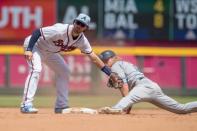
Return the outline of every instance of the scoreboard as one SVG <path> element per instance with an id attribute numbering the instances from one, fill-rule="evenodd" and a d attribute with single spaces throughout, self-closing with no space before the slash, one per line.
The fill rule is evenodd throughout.
<path id="1" fill-rule="evenodd" d="M 110 38 L 119 39 L 147 40 L 159 40 L 180 41 L 178 40 L 185 41 L 192 41 L 197 40 L 197 0 L 104 0 L 104 9 L 103 14 L 104 18 L 104 24 L 103 28 L 104 28 L 103 36 Z"/>
<path id="2" fill-rule="evenodd" d="M 83 12 L 90 15 L 92 19 L 92 23 L 90 24 L 91 36 L 102 38 L 111 39 L 145 40 L 162 41 L 197 41 L 197 0 L 90 0 L 92 1 L 86 0 L 81 1 L 79 0 L 74 1 L 66 0 L 58 0 L 58 21 L 62 21 L 69 22 L 68 18 L 72 18 L 76 16 L 78 12 Z"/>
<path id="3" fill-rule="evenodd" d="M 197 0 L 174 0 L 173 5 L 173 13 L 172 11 L 173 18 L 173 22 L 172 31 L 173 39 L 176 40 L 197 40 Z"/>
<path id="4" fill-rule="evenodd" d="M 5 0 L 0 2 L 0 41 L 21 40 L 31 33 L 35 29 L 44 26 L 49 26 L 57 22 L 72 23 L 74 18 L 81 12 L 90 15 L 91 19 L 90 27 L 90 31 L 86 32 L 88 36 L 89 40 L 93 41 L 97 39 L 112 39 L 116 40 L 121 39 L 125 40 L 146 41 L 188 41 L 193 44 L 197 39 L 197 0 L 52 0 L 46 1 L 48 0 L 39 1 L 35 2 L 31 1 L 22 1 L 20 0 L 8 1 Z"/>

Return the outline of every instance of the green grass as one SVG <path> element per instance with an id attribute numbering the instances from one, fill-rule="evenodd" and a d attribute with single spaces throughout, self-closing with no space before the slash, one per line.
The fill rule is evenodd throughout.
<path id="1" fill-rule="evenodd" d="M 75 107 L 95 107 L 95 108 L 103 106 L 108 106 L 116 103 L 116 101 L 118 101 L 120 97 L 112 96 L 97 96 L 81 95 L 83 96 L 77 95 L 71 95 L 69 98 L 69 102 L 70 106 Z M 22 99 L 22 97 L 20 96 L 8 96 L 4 95 L 6 96 L 0 96 L 0 107 L 20 107 L 20 103 Z M 36 96 L 34 101 L 34 105 L 38 107 L 53 107 L 55 102 L 55 96 Z"/>
<path id="2" fill-rule="evenodd" d="M 115 104 L 120 98 L 120 96 L 99 96 L 81 95 L 71 95 L 69 98 L 69 102 L 71 107 L 82 107 L 99 108 L 105 106 L 111 106 Z M 22 96 L 8 96 L 4 95 L 6 96 L 0 96 L 0 107 L 20 107 L 21 97 Z M 38 107 L 46 107 L 53 108 L 54 106 L 55 100 L 55 96 L 36 96 L 34 102 L 35 106 Z M 181 97 L 175 96 L 177 97 L 172 97 L 179 102 L 184 103 L 193 101 L 197 101 L 197 97 Z M 157 108 L 151 104 L 142 102 L 144 103 L 139 103 L 134 106 L 134 108 Z"/>

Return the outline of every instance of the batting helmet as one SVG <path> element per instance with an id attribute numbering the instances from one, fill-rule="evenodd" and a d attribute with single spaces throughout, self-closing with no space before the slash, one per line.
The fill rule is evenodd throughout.
<path id="1" fill-rule="evenodd" d="M 108 59 L 113 57 L 117 55 L 111 50 L 107 50 L 103 51 L 101 54 L 100 52 L 99 58 L 103 61 L 107 61 Z"/>
<path id="2" fill-rule="evenodd" d="M 74 20 L 74 21 L 78 21 L 84 24 L 88 27 L 89 27 L 90 21 L 91 20 L 89 16 L 85 14 L 80 13 Z"/>

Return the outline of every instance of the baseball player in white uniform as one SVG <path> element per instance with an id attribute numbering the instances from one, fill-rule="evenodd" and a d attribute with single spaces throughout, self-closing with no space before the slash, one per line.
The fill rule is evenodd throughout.
<path id="1" fill-rule="evenodd" d="M 24 54 L 27 60 L 28 65 L 30 70 L 27 78 L 25 84 L 24 92 L 20 110 L 23 113 L 36 113 L 39 111 L 33 105 L 33 100 L 37 89 L 40 73 L 42 69 L 42 61 L 47 65 L 55 72 L 56 76 L 56 83 L 57 97 L 55 105 L 55 113 L 62 113 L 62 110 L 68 108 L 68 90 L 69 70 L 67 64 L 59 53 L 59 52 L 63 51 L 68 52 L 73 50 L 77 48 L 81 50 L 81 52 L 88 56 L 92 61 L 94 63 L 105 73 L 110 76 L 112 70 L 106 66 L 104 64 L 99 58 L 93 51 L 91 47 L 89 42 L 83 33 L 85 31 L 89 28 L 90 18 L 87 14 L 79 14 L 77 18 L 74 19 L 73 24 L 66 24 L 58 23 L 51 26 L 41 28 L 34 31 L 31 36 L 29 36 L 25 39 L 24 44 L 25 51 Z"/>
<path id="2" fill-rule="evenodd" d="M 122 85 L 119 89 L 123 97 L 117 104 L 112 107 L 105 108 L 104 110 L 106 110 L 108 114 L 109 113 L 120 112 L 124 112 L 129 113 L 131 108 L 133 104 L 140 102 L 149 102 L 159 107 L 174 113 L 181 114 L 185 114 L 195 112 L 197 112 L 197 101 L 184 104 L 181 104 L 164 94 L 158 84 L 156 83 L 144 76 L 144 74 L 140 72 L 136 66 L 131 63 L 124 61 L 119 57 L 112 51 L 111 50 L 107 50 L 102 52 L 99 56 L 107 66 L 111 67 L 111 71 L 117 73 L 122 80 L 123 80 L 123 84 L 120 85 Z"/>

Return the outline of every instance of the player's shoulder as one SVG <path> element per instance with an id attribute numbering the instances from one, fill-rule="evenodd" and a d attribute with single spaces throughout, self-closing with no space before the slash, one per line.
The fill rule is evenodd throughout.
<path id="1" fill-rule="evenodd" d="M 114 65 L 118 65 L 129 64 L 127 61 L 121 60 L 119 60 L 115 62 Z"/>
<path id="2" fill-rule="evenodd" d="M 60 23 L 55 23 L 54 26 L 60 27 L 64 26 L 68 26 L 68 24 Z"/>
<path id="3" fill-rule="evenodd" d="M 127 61 L 121 60 L 118 61 L 116 61 L 113 65 L 114 67 L 118 66 L 122 68 L 129 66 L 131 66 L 133 64 Z"/>
<path id="4" fill-rule="evenodd" d="M 123 62 L 124 61 L 116 61 L 112 66 L 112 68 L 114 68 L 122 66 Z"/>
<path id="5" fill-rule="evenodd" d="M 52 26 L 55 28 L 60 30 L 64 30 L 64 29 L 68 28 L 68 24 L 58 23 L 56 23 Z"/>
<path id="6" fill-rule="evenodd" d="M 49 26 L 43 27 L 42 26 L 42 30 L 50 30 L 55 32 L 62 31 L 68 28 L 68 24 L 59 23 L 55 23 L 55 24 Z"/>

